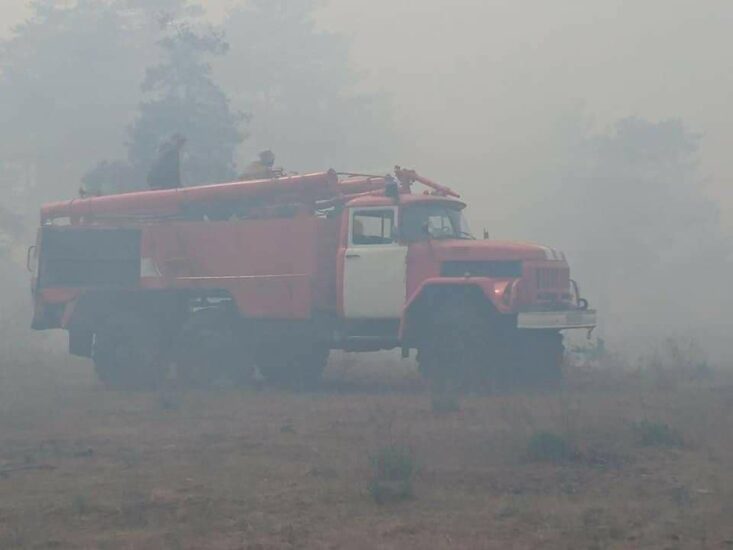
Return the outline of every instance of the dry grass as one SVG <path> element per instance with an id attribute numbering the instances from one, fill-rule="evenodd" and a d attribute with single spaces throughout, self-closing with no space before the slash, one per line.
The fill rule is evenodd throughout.
<path id="1" fill-rule="evenodd" d="M 420 385 L 413 370 L 387 357 L 359 366 L 350 357 L 345 365 L 331 367 L 329 391 L 303 396 L 275 391 L 130 394 L 103 391 L 94 384 L 89 367 L 64 360 L 49 366 L 48 354 L 31 359 L 9 358 L 0 367 L 0 548 L 170 548 L 174 549 L 297 548 L 720 548 L 733 545 L 733 472 L 733 379 L 719 374 L 693 379 L 672 375 L 674 384 L 661 384 L 649 373 L 574 372 L 567 387 L 557 393 L 462 397 L 459 411 L 434 413 L 430 394 Z M 409 448 L 420 466 L 413 481 L 413 499 L 379 506 L 368 493 L 374 452 L 394 443 Z M 574 449 L 572 460 L 533 461 L 526 450 L 537 433 L 556 433 Z M 685 442 L 683 446 L 642 445 L 638 430 L 641 424 L 667 426 Z"/>

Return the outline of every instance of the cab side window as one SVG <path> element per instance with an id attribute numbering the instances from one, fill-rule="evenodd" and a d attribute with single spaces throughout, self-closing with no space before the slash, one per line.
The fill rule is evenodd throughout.
<path id="1" fill-rule="evenodd" d="M 395 213 L 394 210 L 362 210 L 353 212 L 352 233 L 352 244 L 359 245 L 390 244 L 394 242 Z"/>

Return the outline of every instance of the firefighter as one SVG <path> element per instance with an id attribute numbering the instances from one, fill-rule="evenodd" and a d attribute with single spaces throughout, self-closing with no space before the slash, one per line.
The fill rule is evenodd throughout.
<path id="1" fill-rule="evenodd" d="M 161 144 L 158 150 L 158 155 L 152 166 L 147 179 L 148 184 L 151 189 L 172 189 L 181 187 L 181 175 L 180 171 L 181 151 L 187 140 L 181 134 L 175 134 Z"/>
<path id="2" fill-rule="evenodd" d="M 249 180 L 268 179 L 277 176 L 282 171 L 279 171 L 274 168 L 275 156 L 273 152 L 269 150 L 259 152 L 259 159 L 249 164 L 245 172 L 242 176 L 242 180 Z"/>

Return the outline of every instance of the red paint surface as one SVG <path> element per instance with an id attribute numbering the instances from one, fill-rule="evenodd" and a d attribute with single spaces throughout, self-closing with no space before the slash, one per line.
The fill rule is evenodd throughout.
<path id="1" fill-rule="evenodd" d="M 408 193 L 409 184 L 397 200 L 378 194 L 388 179 L 363 177 L 340 180 L 334 172 L 316 174 L 248 182 L 239 182 L 180 189 L 143 192 L 76 200 L 48 205 L 41 210 L 44 222 L 64 218 L 75 224 L 138 227 L 142 230 L 141 254 L 143 263 L 143 275 L 140 280 L 140 289 L 215 289 L 227 291 L 234 299 L 242 315 L 251 318 L 286 319 L 307 319 L 317 312 L 333 312 L 343 316 L 344 286 L 344 257 L 348 241 L 348 207 L 405 205 L 420 202 L 448 203 L 461 210 L 466 204 L 450 196 Z M 569 289 L 569 271 L 564 261 L 547 261 L 547 249 L 532 244 L 483 240 L 435 240 L 409 244 L 407 260 L 406 306 L 429 285 L 468 284 L 479 286 L 500 312 L 508 313 L 543 300 L 564 301 Z M 521 280 L 493 279 L 485 277 L 441 278 L 441 263 L 448 261 L 497 261 L 523 261 L 524 271 Z M 180 218 L 193 206 L 205 207 L 252 199 L 260 209 L 255 219 L 224 221 L 206 221 L 201 218 L 183 222 Z M 75 301 L 84 290 L 44 289 L 36 294 L 36 313 L 41 316 L 44 304 L 63 304 Z M 329 219 L 314 215 L 314 204 L 324 200 L 344 203 L 344 212 Z M 299 204 L 299 209 L 288 218 L 271 210 L 274 204 Z M 432 188 L 440 190 L 443 186 L 427 180 Z M 537 273 L 543 269 L 553 271 L 549 276 Z"/>
<path id="2" fill-rule="evenodd" d="M 145 288 L 220 289 L 230 292 L 243 316 L 254 318 L 307 319 L 313 310 L 331 309 L 335 308 L 335 270 L 338 221 L 307 216 L 293 218 L 216 222 L 179 222 L 163 224 L 150 224 L 144 228 L 142 252 L 144 258 L 151 260 L 160 274 L 159 278 L 152 277 L 142 280 Z"/>

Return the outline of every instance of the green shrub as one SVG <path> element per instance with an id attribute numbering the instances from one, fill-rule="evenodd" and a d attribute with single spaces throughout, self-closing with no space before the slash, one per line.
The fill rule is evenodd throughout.
<path id="1" fill-rule="evenodd" d="M 438 413 L 443 413 L 460 412 L 460 403 L 458 395 L 454 393 L 441 391 L 431 393 L 431 407 L 433 412 Z"/>
<path id="2" fill-rule="evenodd" d="M 413 480 L 417 470 L 416 460 L 413 451 L 405 446 L 393 444 L 382 448 L 370 457 L 370 461 L 372 473 L 369 488 L 370 494 L 377 504 L 382 504 L 387 502 L 403 500 L 409 498 L 413 495 Z"/>
<path id="3" fill-rule="evenodd" d="M 576 448 L 566 437 L 552 432 L 544 431 L 540 431 L 535 433 L 529 438 L 527 449 L 528 455 L 532 460 L 557 463 L 565 462 L 575 460 L 578 455 Z"/>
<path id="4" fill-rule="evenodd" d="M 90 507 L 87 498 L 83 495 L 76 495 L 72 501 L 72 506 L 74 513 L 78 516 L 84 516 L 88 514 Z"/>
<path id="5" fill-rule="evenodd" d="M 649 447 L 665 447 L 670 448 L 683 446 L 683 441 L 682 436 L 675 430 L 665 423 L 657 422 L 652 422 L 645 420 L 634 424 L 634 430 L 641 445 Z"/>

